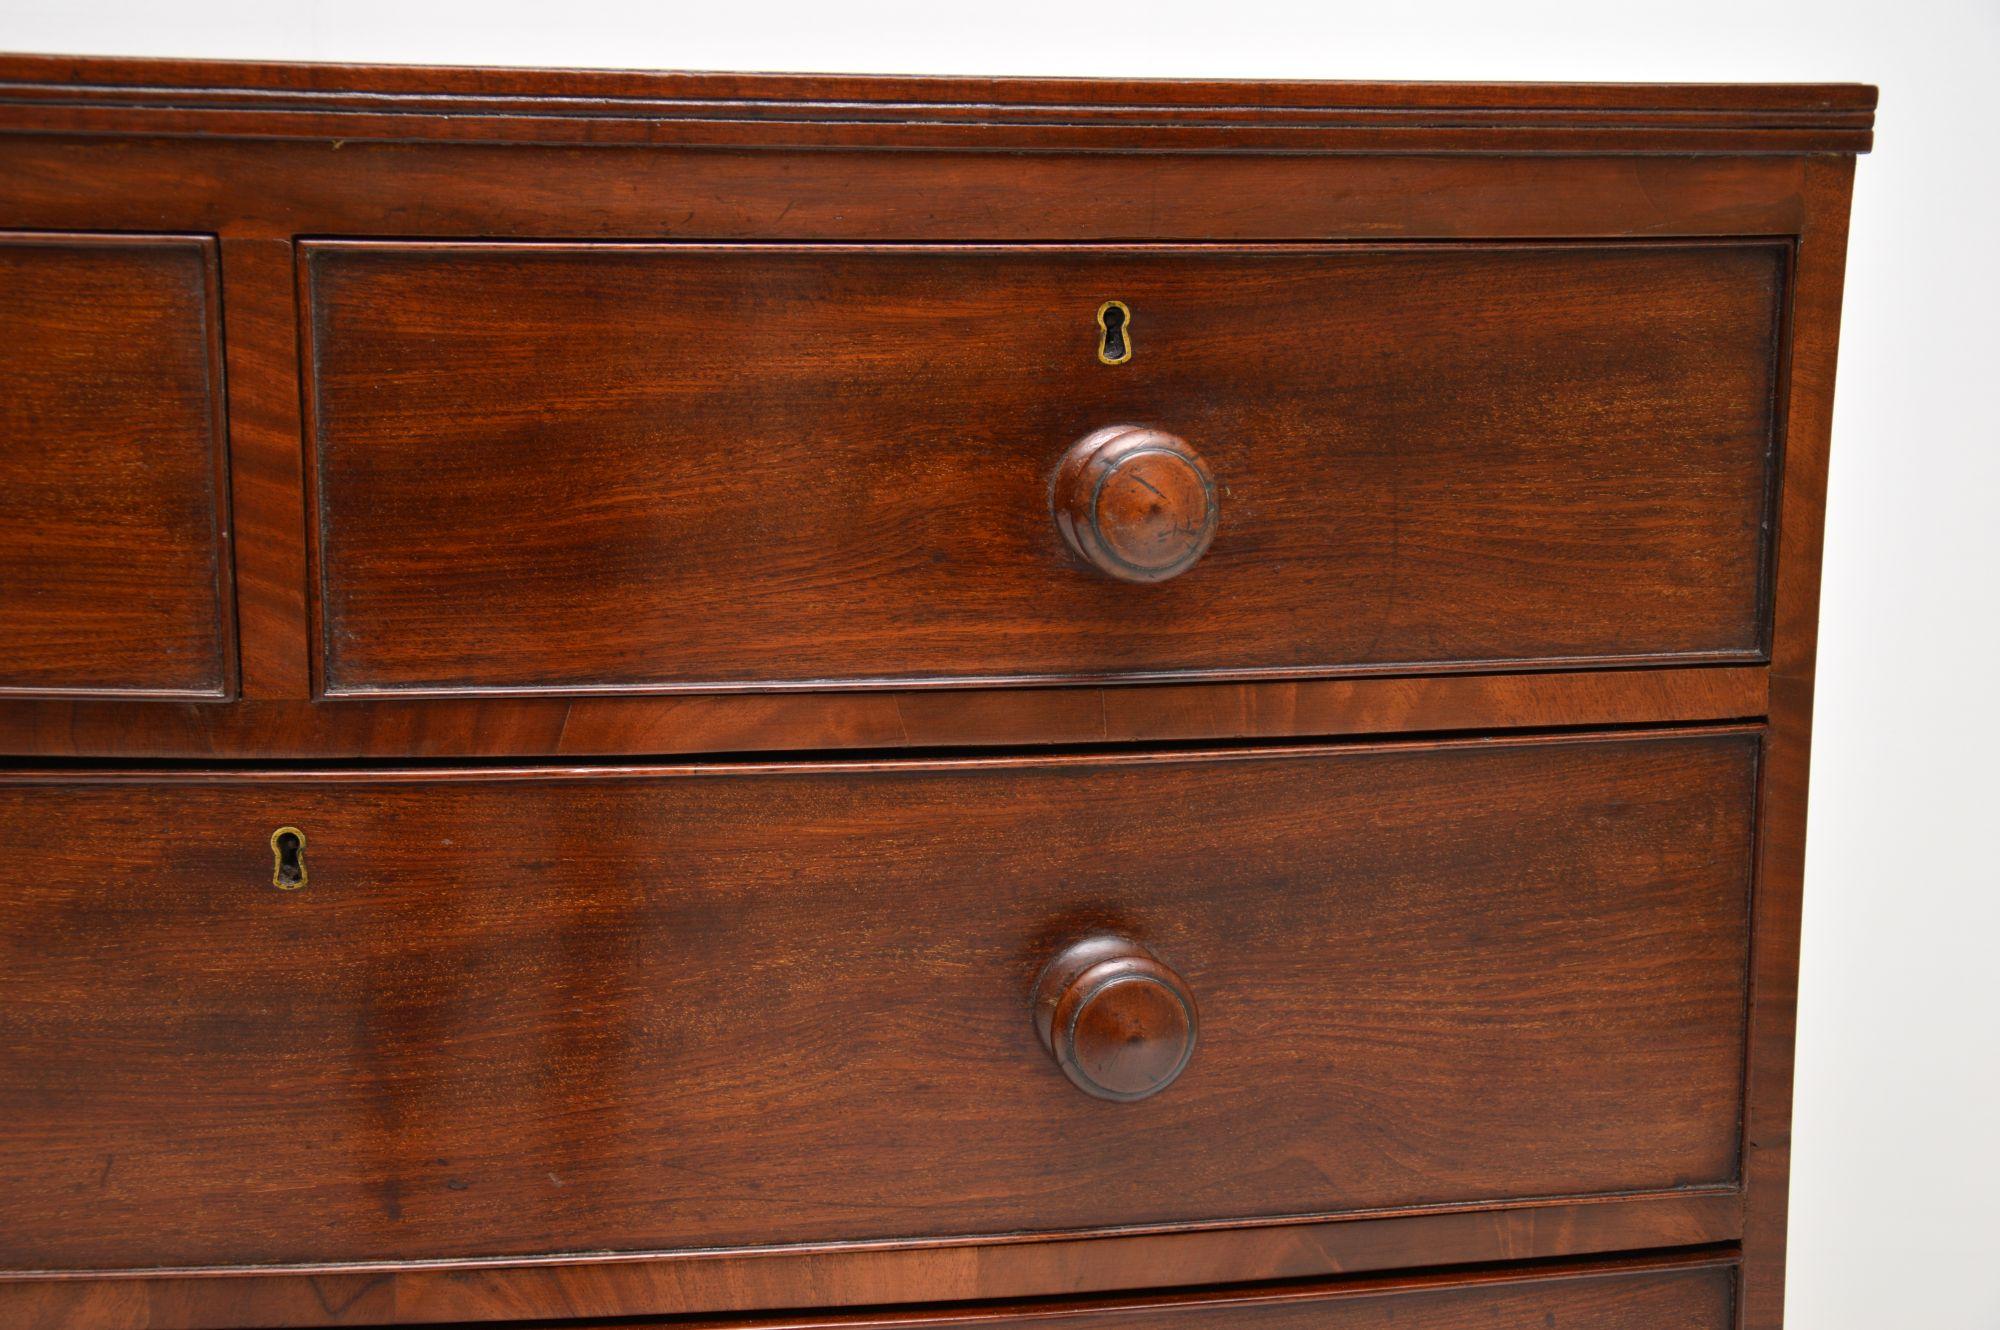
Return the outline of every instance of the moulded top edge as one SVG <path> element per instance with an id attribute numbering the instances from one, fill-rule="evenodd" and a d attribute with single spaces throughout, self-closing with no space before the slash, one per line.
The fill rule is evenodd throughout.
<path id="1" fill-rule="evenodd" d="M 1027 78 L 665 72 L 233 62 L 0 54 L 0 130 L 169 133 L 224 136 L 452 139 L 481 141 L 714 142 L 752 145 L 1276 149 L 1364 151 L 1576 151 L 1854 152 L 1868 149 L 1877 89 L 1861 84 L 1479 83 Z"/>

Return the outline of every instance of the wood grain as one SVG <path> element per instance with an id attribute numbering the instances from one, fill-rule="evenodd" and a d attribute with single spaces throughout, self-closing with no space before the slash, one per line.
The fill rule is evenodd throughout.
<path id="1" fill-rule="evenodd" d="M 800 1247 L 759 1251 L 553 1258 L 530 1260 L 59 1274 L 0 1274 L 0 1312 L 44 1330 L 265 1330 L 279 1326 L 373 1325 L 630 1315 L 695 1308 L 739 1312 L 773 1308 L 875 1306 L 904 1301 L 975 1301 L 1045 1294 L 1176 1288 L 1448 1264 L 1711 1245 L 1740 1234 L 1740 1196 L 1732 1190 L 1682 1189 L 1670 1193 L 1346 1218 L 1328 1221 L 1079 1236 L 1026 1235 L 981 1241 Z"/>
<path id="2" fill-rule="evenodd" d="M 1786 250 L 1770 245 L 1055 250 L 313 244 L 301 248 L 310 327 L 323 685 L 329 694 L 689 690 L 1283 675 L 1609 661 L 1758 659 L 1764 651 L 1764 538 L 1772 499 L 1774 355 Z M 1077 572 L 1049 513 L 1048 479 L 1075 438 L 1126 420 L 1179 433 L 1208 459 L 1227 517 L 1200 564 L 1168 583 L 1140 588 Z M 1097 361 L 1095 309 L 1114 293 L 1148 329 L 1143 350 L 1115 369 Z"/>
<path id="3" fill-rule="evenodd" d="M 245 697 L 310 697 L 310 624 L 307 599 L 306 510 L 298 367 L 298 335 L 291 246 L 289 241 L 225 237 L 220 244 L 227 315 L 226 345 L 229 377 L 229 441 L 236 527 L 236 580 L 242 663 L 242 690 Z"/>
<path id="4" fill-rule="evenodd" d="M 1853 153 L 1869 147 L 1873 88 L 1068 81 L 398 69 L 0 55 L 0 600 L 0 1267 L 0 1325 L 89 1330 L 719 1318 L 693 1325 L 1155 1324 L 1781 1326 L 1797 951 L 1825 463 Z M 362 694 L 317 700 L 308 482 L 296 240 L 399 238 L 423 281 L 373 280 L 374 366 L 393 390 L 371 451 L 457 449 L 455 469 L 347 493 L 445 538 L 468 487 L 547 540 L 490 544 L 537 561 L 497 586 L 445 543 L 428 593 L 397 523 L 370 532 L 387 626 Z M 1035 583 L 1028 563 L 1059 569 L 1045 483 L 1062 447 L 1115 422 L 1173 429 L 1215 464 L 1223 521 L 1208 555 L 1140 610 Z M 1162 950 L 1200 996 L 1201 1048 L 1182 1079 L 1141 1104 L 1086 1101 L 1040 1050 L 1025 993 L 1074 928 L 1123 928 Z M 1134 360 L 1097 364 L 1095 308 L 1138 291 Z M 626 290 L 557 272 L 591 242 L 624 242 Z M 273 891 L 270 833 L 305 828 L 310 884 Z M 1226 752 L 1058 756 L 1051 746 L 1213 743 Z M 1519 1262 L 1670 1248 L 1693 1257 L 1530 1269 Z M 716 612 L 677 605 L 690 572 L 738 595 Z M 471 237 L 493 256 L 489 293 L 454 284 Z M 659 624 L 572 611 L 633 590 Z M 1214 1289 L 1423 1267 L 1389 1283 Z M 692 365 L 712 378 L 709 404 L 661 388 Z M 1290 753 L 1249 744 L 1335 736 L 1366 746 Z M 112 545 L 90 509 L 150 513 Z M 729 684 L 778 692 L 536 692 Z M 1769 726 L 1695 735 L 1651 727 L 1768 718 Z M 443 680 L 526 695 L 418 696 Z M 702 429 L 667 453 L 668 406 Z M 1536 730 L 1646 726 L 1588 742 Z M 672 524 L 709 525 L 688 563 Z M 605 534 L 604 497 L 643 539 Z"/>
<path id="5" fill-rule="evenodd" d="M 470 1257 L 1073 1230 L 1722 1185 L 1737 1179 L 1755 731 L 1689 735 L 1141 757 L 649 769 L 88 775 L 0 773 L 0 1058 L 1 1266 L 34 1269 Z M 1067 1085 L 1037 1042 L 1029 1007 L 1036 974 L 1066 940 L 1102 929 L 1156 945 L 1201 998 L 1203 1052 L 1171 1088 L 1135 1105 L 1098 1102 Z M 309 886 L 272 891 L 270 835 L 287 824 L 306 834 Z"/>
<path id="6" fill-rule="evenodd" d="M 0 59 L 0 92 L 16 125 L 43 130 L 188 134 L 600 144 L 630 142 L 747 146 L 1030 148 L 1448 152 L 1855 152 L 1869 148 L 1876 90 L 1862 85 L 1683 85 L 1268 82 L 885 77 L 488 70 L 107 59 L 24 55 Z"/>
<path id="7" fill-rule="evenodd" d="M 1031 1326 L 1080 1330 L 1198 1330 L 1249 1327 L 1261 1330 L 1488 1330 L 1498 1326 L 1558 1326 L 1576 1330 L 1724 1330 L 1733 1323 L 1736 1274 L 1733 1261 L 1712 1255 L 1673 1259 L 1648 1258 L 1583 1265 L 1570 1263 L 1509 1272 L 1450 1272 L 1251 1290 L 1233 1290 L 944 1309 L 791 1315 L 747 1321 L 700 1318 L 675 1322 L 676 1330 L 943 1330 L 1022 1330 Z M 590 1322 L 576 1324 L 573 1330 L 632 1330 L 631 1323 Z"/>
<path id="8" fill-rule="evenodd" d="M 0 695 L 123 695 L 223 699 L 234 691 L 235 665 L 214 246 L 199 237 L 0 233 L 0 575 Z"/>
<path id="9" fill-rule="evenodd" d="M 434 700 L 244 701 L 230 707 L 54 701 L 0 703 L 0 752 L 39 756 L 282 759 L 370 756 L 389 759 L 633 755 L 1304 738 L 1378 734 L 1739 720 L 1762 716 L 1767 706 L 1762 667 L 1701 667 L 1486 676 L 1465 675 L 1049 689 L 1009 689 Z"/>
<path id="10" fill-rule="evenodd" d="M 1733 1323 L 1736 1274 L 1733 1263 L 1713 1257 L 1690 1260 L 1621 1262 L 1592 1266 L 1567 1265 L 1510 1274 L 1449 1273 L 1293 1287 L 1266 1291 L 1243 1290 L 955 1310 L 788 1316 L 754 1322 L 756 1330 L 894 1330 L 954 1327 L 1005 1330 L 1037 1326 L 1058 1330 L 1392 1330 L 1490 1330 L 1497 1326 L 1558 1326 L 1573 1330 L 1724 1330 Z M 721 1330 L 744 1322 L 684 1321 L 685 1330 Z M 576 1330 L 615 1330 L 600 1323 Z"/>
<path id="11" fill-rule="evenodd" d="M 1158 153 L 1048 154 L 596 148 L 583 152 L 476 145 L 74 137 L 19 132 L 12 107 L 0 106 L 0 225 L 143 228 L 178 226 L 277 240 L 303 235 L 839 241 L 1167 241 L 1789 235 L 1803 222 L 1804 159 L 1781 155 L 1741 157 L 1293 156 Z M 1132 200 L 1132 207 L 1105 207 L 1106 198 Z"/>
<path id="12" fill-rule="evenodd" d="M 1812 708 L 1827 470 L 1853 162 L 1832 160 L 1814 165 L 1810 222 L 1799 240 L 1786 397 L 1786 453 L 1776 558 L 1776 615 L 1759 850 L 1748 1098 L 1744 1128 L 1746 1172 L 1752 1186 L 1746 1212 L 1743 1330 L 1779 1330 L 1783 1323 L 1784 1259 L 1791 1149 L 1792 1092 Z"/>

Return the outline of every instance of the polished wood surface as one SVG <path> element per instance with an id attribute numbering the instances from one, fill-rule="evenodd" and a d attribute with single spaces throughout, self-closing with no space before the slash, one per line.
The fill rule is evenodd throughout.
<path id="1" fill-rule="evenodd" d="M 1054 955 L 1037 980 L 1032 1005 L 1035 1027 L 1044 1048 L 1075 1086 L 1094 1097 L 1119 1102 L 1137 1101 L 1161 1092 L 1184 1071 L 1198 1040 L 1198 1006 L 1185 981 L 1149 947 L 1131 938 L 1102 934 L 1079 939 Z"/>
<path id="2" fill-rule="evenodd" d="M 1782 1325 L 1800 931 L 1804 892 L 1807 794 L 1827 469 L 1853 161 L 1834 159 L 1814 163 L 1814 206 L 1799 241 L 1786 396 L 1787 454 L 1779 516 L 1769 730 L 1763 789 L 1763 833 L 1759 838 L 1748 1099 L 1744 1129 L 1746 1175 L 1753 1187 L 1746 1200 L 1744 1330 L 1775 1330 Z"/>
<path id="3" fill-rule="evenodd" d="M 1869 147 L 1874 89 L 917 79 L 315 67 L 0 56 L 0 310 L 37 332 L 0 341 L 14 396 L 0 404 L 0 1081 L 0 1324 L 67 1330 L 481 1323 L 874 1324 L 1546 1324 L 1780 1330 L 1805 795 L 1826 451 L 1853 154 Z M 1180 1075 L 1129 1103 L 1082 1094 L 1036 1025 L 1035 986 L 1068 947 L 1109 936 L 1189 1003 Z M 1163 431 L 1200 458 L 1213 495 L 1132 486 L 1101 512 L 1061 502 L 1064 451 L 1113 426 Z M 1109 1007 L 1068 1049 L 1111 1079 L 1175 1045 L 1176 1006 Z M 1110 577 L 1093 553 L 1190 550 L 1165 580 Z M 180 516 L 143 536 L 76 517 L 93 505 Z M 50 553 L 110 531 L 120 559 Z"/>
<path id="4" fill-rule="evenodd" d="M 898 241 L 1018 242 L 1263 241 L 1792 235 L 1805 221 L 1808 185 L 1804 158 L 1783 155 L 1626 157 L 1254 155 L 1156 153 L 947 154 L 896 150 L 719 152 L 670 148 L 602 148 L 570 153 L 497 145 L 101 137 L 36 133 L 19 122 L 20 107 L 0 102 L 0 219 L 11 225 L 158 228 L 164 219 L 244 237 L 291 240 L 294 235 L 670 239 L 879 243 Z M 1145 198 L 1144 210 L 1105 207 L 1105 198 Z"/>
<path id="5" fill-rule="evenodd" d="M 234 675 L 215 255 L 213 243 L 192 236 L 127 236 L 0 232 L 0 618 L 0 694 L 222 698 L 233 692 Z"/>
<path id="6" fill-rule="evenodd" d="M 235 520 L 236 585 L 242 689 L 246 697 L 304 697 L 309 696 L 306 521 L 298 360 L 298 329 L 290 239 L 231 237 L 221 240 L 223 276 L 228 293 L 227 332 L 230 473 Z M 269 722 L 240 722 L 232 709 L 210 708 L 211 724 L 268 731 Z M 120 713 L 124 725 L 144 724 L 143 717 L 128 710 Z M 139 741 L 132 750 L 166 752 Z"/>
<path id="7" fill-rule="evenodd" d="M 1184 440 L 1164 431 L 1132 426 L 1110 426 L 1074 443 L 1061 457 L 1051 487 L 1051 510 L 1064 540 L 1077 557 L 1104 575 L 1137 584 L 1164 581 L 1186 571 L 1208 549 L 1219 523 L 1220 510 L 1214 477 L 1197 450 Z M 1130 342 L 1119 342 L 1123 359 L 1114 363 L 1129 363 Z"/>
<path id="8" fill-rule="evenodd" d="M 598 774 L 545 771 L 0 775 L 0 818 L 16 832 L 0 852 L 0 1046 L 4 1051 L 0 1266 L 25 1269 L 433 1258 L 896 1238 L 1150 1225 L 1735 1183 L 1757 733 L 1725 733 L 1169 756 L 695 768 Z M 1029 1004 L 1049 955 L 1099 930 L 1135 938 L 1169 957 L 1201 1002 L 1201 1053 L 1168 1091 L 1134 1104 L 1078 1095 L 1037 1044 Z M 306 836 L 310 884 L 273 891 L 270 837 L 287 825 Z"/>
<path id="9" fill-rule="evenodd" d="M 1765 651 L 1764 575 L 1773 479 L 1775 352 L 1787 253 L 1774 244 L 1389 248 L 868 248 L 309 243 L 304 246 L 323 683 L 328 694 L 631 690 L 1263 676 L 1527 663 L 1758 660 Z M 1200 441 L 1228 517 L 1198 565 L 1145 591 L 1077 570 L 1048 514 L 1048 477 L 1079 434 L 1136 420 Z M 1151 331 L 1128 365 L 1099 363 L 1094 312 L 1114 292 Z"/>
<path id="10" fill-rule="evenodd" d="M 1863 85 L 1570 84 L 1295 82 L 946 78 L 345 66 L 17 55 L 0 58 L 0 86 L 15 124 L 46 131 L 534 142 L 1011 148 L 1469 152 L 1852 152 L 1868 150 L 1877 90 Z"/>
<path id="11" fill-rule="evenodd" d="M 1734 667 L 1496 675 L 1445 675 L 1228 684 L 625 697 L 303 701 L 249 700 L 227 708 L 189 704 L 126 705 L 90 702 L 0 703 L 0 752 L 114 759 L 136 753 L 175 758 L 502 758 L 924 748 L 1333 736 L 1738 720 L 1762 716 L 1767 703 L 1763 668 Z"/>
<path id="12" fill-rule="evenodd" d="M 838 1315 L 783 1316 L 751 1322 L 708 1320 L 679 1323 L 681 1330 L 919 1330 L 963 1327 L 970 1330 L 1223 1330 L 1493 1330 L 1497 1327 L 1561 1327 L 1565 1330 L 1729 1330 L 1733 1325 L 1736 1273 L 1729 1260 L 1699 1258 L 1667 1261 L 1643 1260 L 1596 1266 L 1559 1266 L 1506 1274 L 1451 1273 L 1292 1287 L 1269 1291 L 1242 1290 L 1137 1298 L 1075 1300 L 1032 1306 L 997 1306 L 949 1311 L 867 1312 Z M 618 1330 L 606 1323 L 590 1323 L 575 1330 Z"/>
<path id="13" fill-rule="evenodd" d="M 1741 1196 L 1732 1189 L 1687 1188 L 1610 1198 L 1349 1216 L 1334 1220 L 1076 1236 L 1025 1234 L 986 1240 L 798 1247 L 780 1250 L 538 1258 L 524 1261 L 424 1262 L 156 1271 L 0 1275 L 0 1314 L 57 1330 L 266 1330 L 280 1326 L 419 1324 L 667 1313 L 692 1308 L 735 1311 L 946 1301 L 961 1302 L 1139 1288 L 1161 1289 L 1320 1277 L 1332 1274 L 1671 1248 L 1710 1248 L 1740 1235 Z"/>

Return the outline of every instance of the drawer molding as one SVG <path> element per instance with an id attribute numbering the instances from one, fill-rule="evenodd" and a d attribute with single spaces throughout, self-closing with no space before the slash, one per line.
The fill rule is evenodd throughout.
<path id="1" fill-rule="evenodd" d="M 577 758 L 722 752 L 901 749 L 1338 738 L 1347 736 L 1739 721 L 1763 716 L 1768 706 L 1767 670 L 1748 666 L 1553 672 L 1522 675 L 1443 675 L 1226 684 L 1161 684 L 1127 687 L 601 697 L 488 698 L 426 701 L 348 698 L 335 705 L 283 699 L 247 699 L 227 708 L 70 702 L 21 703 L 0 708 L 0 751 L 56 757 L 122 758 L 140 748 L 160 758 L 308 759 L 371 755 L 377 758 Z"/>
<path id="2" fill-rule="evenodd" d="M 1116 1231 L 1090 1235 L 1029 1233 L 977 1239 L 539 1258 L 57 1273 L 0 1272 L 0 1317 L 65 1330 L 260 1330 L 266 1327 L 446 1323 L 516 1316 L 529 1307 L 550 1318 L 745 1312 L 801 1306 L 866 1306 L 897 1302 L 970 1301 L 1283 1279 L 1721 1244 L 1741 1234 L 1741 1194 L 1729 1187 L 1438 1212 L 1424 1211 L 1149 1232 Z"/>
<path id="3" fill-rule="evenodd" d="M 1016 78 L 493 70 L 355 65 L 326 70 L 269 63 L 203 60 L 151 61 L 10 54 L 0 64 L 14 124 L 42 131 L 407 142 L 413 140 L 543 144 L 1018 149 L 1393 152 L 1441 154 L 1864 152 L 1871 147 L 1875 89 L 1863 85 L 1539 84 Z"/>

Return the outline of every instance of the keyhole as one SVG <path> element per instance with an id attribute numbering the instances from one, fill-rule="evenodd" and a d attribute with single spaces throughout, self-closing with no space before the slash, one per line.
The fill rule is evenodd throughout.
<path id="1" fill-rule="evenodd" d="M 299 829 L 287 826 L 280 828 L 273 833 L 271 840 L 275 863 L 273 885 L 280 890 L 298 890 L 306 885 L 307 875 L 304 859 L 305 837 Z"/>
<path id="2" fill-rule="evenodd" d="M 1129 330 L 1132 313 L 1122 301 L 1110 300 L 1101 305 L 1096 316 L 1101 332 L 1098 354 L 1101 362 L 1110 365 L 1124 364 L 1131 359 L 1132 346 Z"/>

